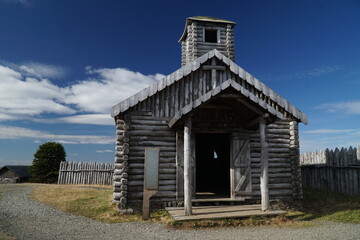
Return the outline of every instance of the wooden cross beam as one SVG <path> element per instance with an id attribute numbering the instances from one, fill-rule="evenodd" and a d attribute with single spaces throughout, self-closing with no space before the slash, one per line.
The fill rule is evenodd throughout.
<path id="1" fill-rule="evenodd" d="M 271 116 L 267 113 L 263 114 L 262 116 L 258 117 L 257 117 L 254 119 L 248 122 L 245 127 L 248 128 L 249 128 L 259 123 L 261 118 L 266 120 L 267 119 Z"/>
<path id="2" fill-rule="evenodd" d="M 214 58 L 212 58 L 211 63 L 211 65 L 205 65 L 201 68 L 204 70 L 211 70 L 211 74 L 212 88 L 215 88 L 216 86 L 216 71 L 225 71 L 225 66 L 217 66 L 216 63 L 216 59 Z"/>

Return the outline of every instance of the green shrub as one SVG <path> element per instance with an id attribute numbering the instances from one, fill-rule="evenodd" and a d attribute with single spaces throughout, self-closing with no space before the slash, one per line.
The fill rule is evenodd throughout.
<path id="1" fill-rule="evenodd" d="M 53 183 L 57 181 L 58 177 L 60 164 L 62 161 L 66 161 L 66 154 L 63 145 L 59 143 L 53 142 L 48 142 L 40 145 L 38 149 L 34 155 L 33 163 L 30 169 L 33 178 L 32 180 L 36 182 L 47 183 Z"/>

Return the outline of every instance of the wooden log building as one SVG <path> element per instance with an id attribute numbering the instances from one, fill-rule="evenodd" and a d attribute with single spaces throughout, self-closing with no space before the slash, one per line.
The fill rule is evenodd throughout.
<path id="1" fill-rule="evenodd" d="M 299 158 L 298 122 L 307 123 L 307 117 L 290 103 L 235 63 L 234 38 L 235 22 L 207 17 L 191 17 L 186 20 L 184 32 L 180 39 L 182 54 L 182 67 L 159 81 L 112 107 L 112 116 L 115 120 L 117 137 L 114 178 L 114 201 L 118 203 L 120 210 L 142 202 L 144 174 L 144 150 L 148 147 L 160 148 L 159 179 L 159 192 L 150 200 L 154 203 L 185 203 L 185 214 L 191 214 L 192 202 L 199 198 L 218 198 L 236 201 L 243 200 L 249 203 L 262 203 L 262 210 L 268 210 L 271 200 L 280 200 L 295 204 L 302 197 Z"/>
<path id="2" fill-rule="evenodd" d="M 7 165 L 1 168 L 0 169 L 0 183 L 16 183 L 25 182 L 31 178 L 32 176 L 30 172 L 30 166 L 19 166 L 11 165 Z"/>

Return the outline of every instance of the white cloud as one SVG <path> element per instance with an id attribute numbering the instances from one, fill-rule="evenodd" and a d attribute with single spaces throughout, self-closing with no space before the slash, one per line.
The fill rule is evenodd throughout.
<path id="1" fill-rule="evenodd" d="M 337 65 L 333 65 L 331 66 L 322 66 L 311 69 L 306 70 L 297 72 L 291 74 L 273 77 L 268 77 L 264 76 L 264 78 L 267 78 L 274 81 L 289 80 L 308 79 L 310 78 L 323 76 L 328 74 L 331 73 L 338 71 L 342 69 L 343 68 Z"/>
<path id="2" fill-rule="evenodd" d="M 356 146 L 360 145 L 360 129 L 319 129 L 315 130 L 305 131 L 300 131 L 300 137 L 301 141 L 300 144 L 301 152 L 308 152 L 322 150 L 327 148 L 332 149 L 339 148 L 343 147 Z"/>
<path id="3" fill-rule="evenodd" d="M 111 153 L 114 151 L 110 150 L 96 150 L 97 153 Z"/>
<path id="4" fill-rule="evenodd" d="M 111 114 L 82 114 L 80 115 L 76 115 L 58 118 L 46 119 L 34 119 L 32 120 L 36 122 L 47 123 L 63 123 L 80 124 L 101 125 L 108 125 L 113 126 L 114 124 L 114 119 L 109 115 Z"/>
<path id="5" fill-rule="evenodd" d="M 39 63 L 33 62 L 29 62 L 19 66 L 19 68 L 25 76 L 26 75 L 33 76 L 39 78 L 60 78 L 65 76 L 66 72 L 65 68 L 58 66 Z"/>
<path id="6" fill-rule="evenodd" d="M 138 72 L 134 72 L 123 68 L 108 69 L 110 68 L 94 69 L 90 67 L 86 68 L 88 74 L 95 75 L 95 78 L 77 83 L 68 88 L 66 94 L 65 102 L 69 104 L 74 104 L 81 110 L 86 112 L 103 113 L 109 113 L 112 106 L 134 94 L 165 76 L 160 74 L 152 75 L 144 75 Z"/>
<path id="7" fill-rule="evenodd" d="M 0 0 L 0 4 L 3 3 L 8 4 L 12 3 L 15 4 L 19 4 L 24 7 L 29 9 L 34 7 L 37 3 L 38 2 L 40 1 L 36 0 Z"/>
<path id="8" fill-rule="evenodd" d="M 43 79 L 38 79 L 30 77 L 25 77 L 20 73 L 8 67 L 0 65 L 0 120 L 7 120 L 18 119 L 25 115 L 37 115 L 43 113 L 72 114 L 76 112 L 72 108 L 61 103 L 61 99 L 63 98 L 63 90 L 59 87 L 53 84 L 49 80 Z"/>
<path id="9" fill-rule="evenodd" d="M 39 139 L 44 139 L 48 141 L 54 141 L 66 144 L 112 144 L 115 142 L 114 137 L 109 136 L 87 135 L 70 135 L 54 134 L 42 131 L 28 129 L 26 128 L 16 127 L 10 126 L 0 125 L 0 139 L 22 139 L 26 138 L 33 139 L 37 139 L 34 141 L 39 141 Z"/>
<path id="10" fill-rule="evenodd" d="M 85 124 L 113 125 L 109 115 L 112 106 L 132 95 L 165 76 L 161 74 L 149 75 L 145 75 L 122 68 L 108 69 L 110 68 L 93 69 L 90 67 L 86 67 L 86 73 L 92 77 L 88 80 L 84 80 L 67 87 L 59 87 L 44 77 L 44 76 L 53 78 L 60 77 L 63 72 L 60 67 L 36 63 L 31 63 L 19 66 L 7 62 L 5 65 L 0 65 L 0 121 L 23 119 L 29 119 L 29 117 L 40 116 L 45 113 L 61 115 L 66 115 L 80 113 L 95 113 L 60 117 L 51 120 L 47 119 L 42 122 L 59 122 Z"/>
<path id="11" fill-rule="evenodd" d="M 342 102 L 330 103 L 323 104 L 316 106 L 316 109 L 320 109 L 330 113 L 343 112 L 350 114 L 360 114 L 360 100 L 354 100 L 352 101 L 346 101 Z"/>
<path id="12" fill-rule="evenodd" d="M 318 129 L 316 130 L 302 131 L 303 134 L 333 134 L 344 133 L 353 132 L 356 130 L 354 129 Z"/>

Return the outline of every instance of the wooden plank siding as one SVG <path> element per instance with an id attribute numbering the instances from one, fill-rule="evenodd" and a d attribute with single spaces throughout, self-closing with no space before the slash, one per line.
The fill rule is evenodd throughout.
<path id="1" fill-rule="evenodd" d="M 129 98 L 116 105 L 112 109 L 112 116 L 114 117 L 128 110 L 143 111 L 154 111 L 156 117 L 175 117 L 173 115 L 186 107 L 196 103 L 196 100 L 201 103 L 215 94 L 212 90 L 216 88 L 232 87 L 247 98 L 247 100 L 257 104 L 266 111 L 281 119 L 295 118 L 307 123 L 306 116 L 292 105 L 254 77 L 215 49 L 202 56 L 159 81 Z M 217 71 L 216 83 L 214 85 L 211 80 L 211 71 L 201 69 L 203 65 L 211 65 L 211 58 L 216 58 L 216 65 L 225 67 L 225 71 Z M 167 100 L 174 98 L 173 105 L 170 105 Z"/>
<path id="2" fill-rule="evenodd" d="M 204 101 L 209 100 L 214 93 L 212 90 L 214 90 L 211 78 L 211 71 L 206 71 L 199 69 L 192 74 L 184 78 L 183 81 L 179 81 L 167 88 L 162 89 L 152 96 L 137 104 L 129 110 L 136 111 L 154 111 L 154 117 L 170 118 L 174 117 L 174 115 L 188 106 L 190 107 L 195 100 Z M 260 99 L 264 97 L 259 91 L 254 88 L 250 87 L 248 83 L 238 76 L 233 76 L 230 82 L 226 77 L 233 75 L 228 67 L 225 71 L 218 71 L 216 85 L 214 85 L 220 89 L 225 87 L 220 84 L 225 83 L 228 88 L 232 81 L 236 83 L 242 89 L 238 89 L 247 95 L 249 101 L 252 99 L 258 99 L 256 101 L 266 104 Z M 289 117 L 285 109 L 277 105 L 270 99 L 268 99 L 270 106 L 266 106 L 266 110 L 270 110 L 272 114 L 281 117 Z M 205 64 L 212 64 L 208 60 Z"/>
<path id="3" fill-rule="evenodd" d="M 114 164 L 107 163 L 87 162 L 61 162 L 60 164 L 58 180 L 58 184 L 81 184 L 88 185 L 86 184 L 93 185 L 112 185 L 113 176 L 114 168 Z"/>
<path id="4" fill-rule="evenodd" d="M 342 193 L 350 195 L 360 195 L 360 145 L 356 148 L 351 147 L 349 148 L 344 148 L 332 150 L 327 149 L 322 151 L 305 153 L 301 155 L 301 162 L 302 180 L 304 187 L 329 191 Z"/>

